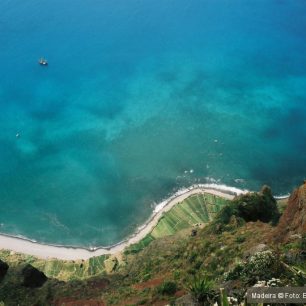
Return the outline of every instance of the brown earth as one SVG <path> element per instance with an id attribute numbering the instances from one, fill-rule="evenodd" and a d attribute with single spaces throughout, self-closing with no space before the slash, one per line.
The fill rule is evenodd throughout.
<path id="1" fill-rule="evenodd" d="M 163 278 L 156 278 L 158 279 L 153 279 L 148 281 L 136 284 L 134 286 L 135 289 L 142 290 L 146 288 L 150 288 L 155 287 L 161 284 L 164 280 Z"/>
<path id="2" fill-rule="evenodd" d="M 277 242 L 286 242 L 294 235 L 302 235 L 306 233 L 306 181 L 304 181 L 304 184 L 298 188 L 294 190 L 289 199 L 287 207 L 284 212 L 274 233 L 274 240 Z"/>

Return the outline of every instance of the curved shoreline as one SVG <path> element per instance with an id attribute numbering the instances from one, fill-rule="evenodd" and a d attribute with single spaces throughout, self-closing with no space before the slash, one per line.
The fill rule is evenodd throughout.
<path id="1" fill-rule="evenodd" d="M 222 197 L 231 200 L 237 195 L 248 192 L 248 190 L 241 190 L 237 188 L 214 184 L 199 184 L 178 191 L 167 199 L 156 206 L 150 218 L 142 225 L 130 236 L 126 239 L 113 245 L 105 247 L 95 247 L 88 249 L 87 248 L 52 244 L 44 244 L 26 238 L 0 233 L 0 249 L 4 249 L 33 256 L 44 259 L 49 259 L 54 258 L 64 260 L 85 260 L 95 256 L 99 256 L 109 254 L 114 254 L 123 251 L 126 247 L 139 241 L 145 237 L 157 224 L 163 213 L 169 210 L 174 206 L 192 195 L 200 193 L 207 193 Z"/>

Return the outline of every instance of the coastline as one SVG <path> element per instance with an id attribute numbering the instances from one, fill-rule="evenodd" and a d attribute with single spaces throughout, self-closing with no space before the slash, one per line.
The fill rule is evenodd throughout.
<path id="1" fill-rule="evenodd" d="M 0 249 L 3 249 L 34 256 L 43 259 L 49 259 L 54 258 L 62 260 L 86 260 L 92 257 L 110 254 L 115 254 L 124 250 L 128 246 L 138 242 L 151 232 L 152 230 L 157 224 L 163 213 L 169 210 L 174 206 L 192 195 L 200 193 L 206 193 L 232 200 L 236 195 L 248 192 L 248 190 L 242 190 L 224 185 L 208 184 L 201 184 L 197 185 L 194 185 L 188 188 L 180 190 L 171 196 L 166 200 L 156 205 L 150 218 L 142 225 L 130 236 L 125 240 L 111 246 L 105 247 L 95 247 L 88 249 L 86 248 L 60 245 L 44 244 L 26 238 L 16 237 L 5 234 L 0 234 Z"/>

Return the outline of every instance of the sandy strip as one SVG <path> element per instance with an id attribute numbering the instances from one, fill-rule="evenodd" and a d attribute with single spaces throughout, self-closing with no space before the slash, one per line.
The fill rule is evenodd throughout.
<path id="1" fill-rule="evenodd" d="M 91 257 L 107 254 L 114 254 L 123 251 L 126 247 L 139 241 L 145 237 L 157 224 L 163 213 L 171 209 L 175 205 L 181 202 L 192 195 L 200 193 L 207 193 L 222 197 L 231 200 L 234 196 L 230 194 L 211 189 L 196 187 L 192 187 L 182 193 L 170 198 L 165 204 L 162 209 L 154 213 L 147 223 L 140 227 L 137 232 L 126 240 L 116 245 L 106 248 L 94 248 L 90 250 L 83 248 L 63 246 L 50 245 L 38 243 L 26 239 L 0 234 L 0 249 L 7 249 L 15 252 L 22 253 L 45 259 L 55 258 L 65 260 L 74 260 L 83 259 L 85 260 Z"/>

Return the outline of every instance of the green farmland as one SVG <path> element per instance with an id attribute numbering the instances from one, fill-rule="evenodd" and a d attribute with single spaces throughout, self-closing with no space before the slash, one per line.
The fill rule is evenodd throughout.
<path id="1" fill-rule="evenodd" d="M 89 260 L 71 260 L 67 261 L 54 259 L 50 259 L 46 260 L 42 259 L 38 259 L 33 256 L 17 253 L 13 253 L 9 251 L 3 250 L 0 253 L 0 259 L 5 261 L 9 263 L 13 267 L 18 264 L 22 263 L 26 264 L 30 264 L 46 274 L 47 277 L 60 279 L 61 280 L 82 279 L 101 274 L 105 272 L 105 267 L 104 262 L 110 255 L 104 255 L 90 258 Z"/>
<path id="2" fill-rule="evenodd" d="M 206 193 L 204 194 L 199 194 L 193 195 L 176 205 L 167 212 L 165 212 L 152 232 L 139 242 L 128 247 L 126 251 L 128 253 L 135 253 L 141 250 L 155 239 L 174 234 L 179 231 L 196 225 L 207 223 L 212 220 L 217 213 L 222 209 L 222 207 L 230 203 L 230 201 L 220 197 Z"/>
<path id="3" fill-rule="evenodd" d="M 80 261 L 82 260 L 74 261 L 65 261 L 53 259 L 51 260 L 39 260 L 35 261 L 32 265 L 45 273 L 48 277 L 52 277 L 60 279 L 71 279 L 72 277 L 76 279 L 82 279 L 91 276 L 99 275 L 105 271 L 104 261 L 110 256 L 101 256 L 93 257 L 88 260 Z"/>

